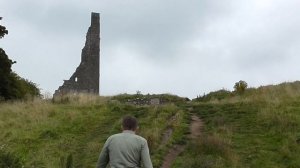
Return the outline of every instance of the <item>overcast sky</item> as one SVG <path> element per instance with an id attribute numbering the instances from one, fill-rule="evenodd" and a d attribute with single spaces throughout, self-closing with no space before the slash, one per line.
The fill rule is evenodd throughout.
<path id="1" fill-rule="evenodd" d="M 233 0 L 94 0 L 25 0 L 0 0 L 0 15 L 3 19 L 1 24 L 7 27 L 9 34 L 0 40 L 0 47 L 4 49 L 11 59 L 17 61 L 13 66 L 13 70 L 23 77 L 37 83 L 43 92 L 53 92 L 62 84 L 64 79 L 69 79 L 80 62 L 81 50 L 84 46 L 86 33 L 90 23 L 90 12 L 100 12 L 101 35 L 100 60 L 100 91 L 102 95 L 112 95 L 120 93 L 134 93 L 138 90 L 144 93 L 170 93 L 192 98 L 206 93 L 224 88 L 232 91 L 234 83 L 240 80 L 245 80 L 250 87 L 300 80 L 300 0 L 253 0 L 249 1 Z"/>

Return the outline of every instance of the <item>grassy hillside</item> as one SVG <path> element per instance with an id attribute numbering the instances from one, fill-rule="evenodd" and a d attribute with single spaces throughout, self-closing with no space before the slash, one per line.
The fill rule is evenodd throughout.
<path id="1" fill-rule="evenodd" d="M 193 108 L 193 112 L 199 115 L 205 123 L 205 125 L 202 138 L 195 142 L 189 143 L 186 152 L 178 158 L 174 166 L 179 167 L 201 168 L 212 167 L 229 167 L 227 168 L 236 167 L 243 168 L 247 167 L 255 168 L 259 167 L 268 168 L 300 168 L 300 82 L 293 83 L 285 83 L 274 86 L 266 86 L 255 89 L 248 89 L 245 93 L 240 95 L 230 92 L 222 90 L 206 95 L 205 99 L 201 98 L 194 101 Z"/>
<path id="2" fill-rule="evenodd" d="M 94 167 L 103 144 L 108 136 L 120 131 L 121 117 L 127 114 L 135 115 L 140 122 L 140 129 L 138 133 L 148 140 L 152 158 L 155 168 L 160 166 L 165 155 L 174 144 L 187 144 L 184 152 L 178 156 L 171 167 L 176 168 L 255 168 L 260 167 L 265 168 L 299 168 L 300 161 L 300 82 L 284 83 L 279 85 L 248 89 L 242 94 L 222 90 L 211 93 L 192 101 L 172 95 L 120 95 L 112 97 L 96 97 L 86 96 L 61 99 L 57 102 L 53 102 L 38 100 L 30 102 L 9 102 L 0 104 L 0 167 L 7 162 L 11 162 L 29 167 L 65 167 L 69 165 L 73 167 Z M 196 114 L 203 120 L 204 126 L 200 138 L 192 141 L 187 137 L 191 114 Z M 138 99 L 147 102 L 153 98 L 159 98 L 164 104 L 156 106 L 152 105 L 134 105 Z M 170 129 L 174 130 L 169 138 L 166 133 Z"/>
<path id="3" fill-rule="evenodd" d="M 63 103 L 53 103 L 45 101 L 22 102 L 6 103 L 0 104 L 0 148 L 2 156 L 0 154 L 0 162 L 16 162 L 20 163 L 26 167 L 66 167 L 67 163 L 77 167 L 95 167 L 96 162 L 101 148 L 108 136 L 121 131 L 121 120 L 122 116 L 129 114 L 138 118 L 140 125 L 139 134 L 147 138 L 151 152 L 153 162 L 156 167 L 161 164 L 163 156 L 166 152 L 168 147 L 176 143 L 184 143 L 184 135 L 188 127 L 186 114 L 181 107 L 171 104 L 167 104 L 159 106 L 135 106 L 117 101 L 110 98 L 84 96 L 74 99 L 69 99 Z M 172 128 L 175 130 L 172 136 L 163 144 L 160 143 L 163 137 L 163 133 L 168 128 Z"/>

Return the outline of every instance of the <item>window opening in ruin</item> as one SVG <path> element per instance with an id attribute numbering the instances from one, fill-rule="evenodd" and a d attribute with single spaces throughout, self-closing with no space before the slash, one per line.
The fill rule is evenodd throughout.
<path id="1" fill-rule="evenodd" d="M 78 79 L 76 78 L 78 77 L 75 77 L 75 81 L 76 83 Z"/>

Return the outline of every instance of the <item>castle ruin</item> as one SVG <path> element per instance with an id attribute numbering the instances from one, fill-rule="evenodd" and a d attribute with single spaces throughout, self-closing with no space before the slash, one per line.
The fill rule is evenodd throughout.
<path id="1" fill-rule="evenodd" d="M 86 40 L 84 48 L 82 49 L 81 58 L 81 62 L 69 80 L 64 80 L 63 85 L 58 88 L 55 92 L 53 96 L 62 96 L 68 94 L 86 93 L 99 95 L 99 72 L 100 50 L 100 17 L 99 13 L 91 13 L 91 24 L 86 35 Z"/>

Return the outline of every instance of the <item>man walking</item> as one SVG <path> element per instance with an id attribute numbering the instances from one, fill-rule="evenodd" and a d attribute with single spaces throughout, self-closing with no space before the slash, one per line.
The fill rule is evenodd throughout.
<path id="1" fill-rule="evenodd" d="M 106 168 L 109 162 L 110 168 L 141 168 L 143 164 L 143 168 L 153 168 L 152 163 L 150 157 L 148 145 L 146 140 L 142 137 L 135 134 L 138 126 L 136 118 L 129 116 L 123 117 L 122 126 L 123 132 L 118 134 L 113 135 L 108 138 L 105 143 L 100 154 L 97 164 L 97 168 Z"/>

